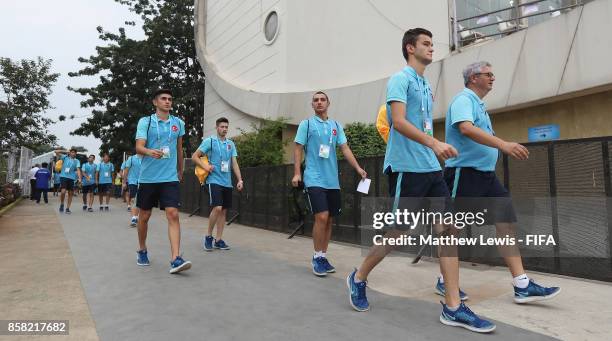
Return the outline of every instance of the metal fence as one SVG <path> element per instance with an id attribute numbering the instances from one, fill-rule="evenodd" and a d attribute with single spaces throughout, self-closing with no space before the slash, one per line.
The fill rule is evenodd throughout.
<path id="1" fill-rule="evenodd" d="M 528 228 L 553 235 L 563 247 L 551 247 L 548 254 L 538 257 L 523 258 L 526 269 L 608 281 L 612 281 L 612 191 L 610 170 L 612 163 L 610 155 L 612 148 L 612 137 L 597 138 L 531 143 L 525 144 L 531 153 L 528 161 L 518 161 L 504 156 L 499 158 L 496 171 L 499 178 L 510 191 L 515 202 L 523 199 L 544 198 L 546 203 L 537 207 L 517 208 L 517 216 L 520 224 L 532 224 Z M 238 214 L 237 223 L 285 233 L 290 233 L 295 228 L 299 215 L 294 206 L 294 191 L 290 184 L 293 173 L 293 165 L 241 169 L 246 189 L 241 193 L 234 191 L 233 206 L 227 217 Z M 361 206 L 362 194 L 355 192 L 358 176 L 345 161 L 339 161 L 340 185 L 342 189 L 342 215 L 334 221 L 333 240 L 358 244 L 362 242 Z M 191 162 L 187 161 L 185 179 L 181 188 L 182 211 L 191 212 L 199 208 L 200 216 L 208 216 L 208 192 L 199 187 Z M 388 179 L 382 172 L 383 156 L 359 159 L 360 163 L 372 180 L 369 196 L 383 197 L 388 195 Z M 500 257 L 473 257 L 468 253 L 461 253 L 462 260 L 497 265 L 504 264 Z M 312 229 L 312 216 L 307 215 L 303 233 L 310 236 Z M 301 207 L 305 207 L 302 195 L 297 195 Z M 589 251 L 597 249 L 604 252 L 593 252 L 591 257 Z"/>

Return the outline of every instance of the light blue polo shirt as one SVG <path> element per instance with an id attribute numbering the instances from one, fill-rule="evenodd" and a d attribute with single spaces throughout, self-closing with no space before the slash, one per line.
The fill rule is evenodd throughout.
<path id="1" fill-rule="evenodd" d="M 389 122 L 391 123 L 391 102 L 398 101 L 406 104 L 406 120 L 420 130 L 424 132 L 424 120 L 433 121 L 432 111 L 433 107 L 433 99 L 430 85 L 424 77 L 419 76 L 412 67 L 408 66 L 401 71 L 393 75 L 388 81 L 386 103 Z M 401 134 L 391 126 L 385 155 L 383 171 L 390 167 L 392 172 L 409 172 L 422 173 L 440 171 L 441 167 L 433 151 L 428 147 L 408 138 Z M 433 132 L 433 122 L 431 128 Z"/>
<path id="2" fill-rule="evenodd" d="M 77 158 L 72 159 L 67 155 L 63 155 L 62 154 L 61 159 L 63 161 L 61 175 L 60 173 L 60 177 L 69 179 L 76 180 L 77 176 L 76 173 L 78 168 L 80 168 L 80 162 Z"/>
<path id="3" fill-rule="evenodd" d="M 321 187 L 327 189 L 340 189 L 336 150 L 336 146 L 346 144 L 347 140 L 342 126 L 332 119 L 324 120 L 317 116 L 313 116 L 307 120 L 302 121 L 299 125 L 294 142 L 304 146 L 306 153 L 306 166 L 303 180 L 306 187 Z M 319 156 L 320 145 L 325 145 L 329 146 L 329 158 Z"/>
<path id="4" fill-rule="evenodd" d="M 124 170 L 125 168 L 126 163 L 127 159 L 125 162 L 124 160 L 120 166 L 120 170 Z"/>
<path id="5" fill-rule="evenodd" d="M 232 162 L 231 158 L 238 156 L 236 147 L 233 141 L 229 139 L 220 140 L 217 136 L 212 136 L 203 140 L 198 149 L 207 155 L 210 163 L 214 166 L 212 174 L 211 172 L 206 180 L 206 184 L 216 184 L 225 187 L 233 188 L 231 176 L 232 166 Z M 221 165 L 222 159 L 223 160 L 228 162 L 228 172 L 222 172 Z"/>
<path id="6" fill-rule="evenodd" d="M 146 117 L 140 119 L 137 127 L 136 140 L 146 140 L 145 147 L 149 149 L 161 149 L 163 145 L 169 147 L 170 153 L 168 158 L 155 159 L 149 156 L 143 156 L 139 179 L 139 183 L 153 183 L 174 182 L 178 182 L 177 165 L 177 139 L 185 134 L 185 125 L 183 121 L 175 116 L 170 115 L 167 121 L 161 120 L 155 113 Z"/>
<path id="7" fill-rule="evenodd" d="M 133 185 L 137 185 L 139 181 L 139 177 L 141 169 L 141 165 L 142 157 L 138 155 L 133 155 L 128 158 L 124 163 L 125 169 L 128 169 L 128 176 L 127 180 L 128 184 Z"/>
<path id="8" fill-rule="evenodd" d="M 99 176 L 98 181 L 99 184 L 111 184 L 112 182 L 112 175 L 114 171 L 114 166 L 111 162 L 105 163 L 106 162 L 102 162 L 97 165 L 97 172 L 99 172 Z"/>
<path id="9" fill-rule="evenodd" d="M 495 135 L 492 126 L 490 118 L 486 110 L 485 103 L 470 89 L 466 88 L 454 97 L 447 112 L 445 125 L 446 127 L 446 142 L 454 146 L 459 153 L 458 157 L 446 160 L 445 167 L 470 167 L 482 171 L 494 171 L 497 162 L 498 154 L 498 149 L 481 144 L 462 134 L 459 130 L 458 123 L 466 121 L 472 122 L 476 126 L 491 135 Z"/>
<path id="10" fill-rule="evenodd" d="M 55 184 L 60 184 L 61 180 L 60 182 L 60 173 L 55 172 L 53 177 L 54 183 Z"/>
<path id="11" fill-rule="evenodd" d="M 87 186 L 95 184 L 95 173 L 97 170 L 97 165 L 92 163 L 86 162 L 81 168 L 82 174 L 82 182 L 83 186 Z M 90 180 L 88 181 L 85 175 L 89 176 Z"/>

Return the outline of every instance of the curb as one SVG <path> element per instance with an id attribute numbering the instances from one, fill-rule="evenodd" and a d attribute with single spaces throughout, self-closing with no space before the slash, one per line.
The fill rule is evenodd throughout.
<path id="1" fill-rule="evenodd" d="M 20 202 L 20 201 L 24 198 L 20 197 L 12 203 L 8 205 L 1 209 L 0 210 L 0 216 L 1 218 L 4 214 L 10 210 Z"/>

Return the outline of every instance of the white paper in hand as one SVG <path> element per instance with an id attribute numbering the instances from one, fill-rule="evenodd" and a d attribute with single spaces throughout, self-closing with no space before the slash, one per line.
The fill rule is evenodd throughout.
<path id="1" fill-rule="evenodd" d="M 368 194 L 371 182 L 371 179 L 365 178 L 367 179 L 362 179 L 359 183 L 357 189 L 357 191 L 365 194 Z"/>

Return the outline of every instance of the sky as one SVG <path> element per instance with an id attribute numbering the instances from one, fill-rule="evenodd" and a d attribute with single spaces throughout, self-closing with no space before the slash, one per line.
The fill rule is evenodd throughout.
<path id="1" fill-rule="evenodd" d="M 98 39 L 97 26 L 102 26 L 106 31 L 117 32 L 118 27 L 126 27 L 126 33 L 130 38 L 141 39 L 145 37 L 140 26 L 142 22 L 137 15 L 129 11 L 128 7 L 111 0 L 1 0 L 0 32 L 2 32 L 2 44 L 0 44 L 0 56 L 15 60 L 24 59 L 35 59 L 40 56 L 46 59 L 52 59 L 52 72 L 61 74 L 54 86 L 50 101 L 53 108 L 43 114 L 57 122 L 47 127 L 50 132 L 58 137 L 58 143 L 63 146 L 84 146 L 91 153 L 98 154 L 101 141 L 91 136 L 72 136 L 68 133 L 77 129 L 91 112 L 89 108 L 80 108 L 80 102 L 86 98 L 68 90 L 66 86 L 79 87 L 89 87 L 97 84 L 97 77 L 69 77 L 67 73 L 77 71 L 87 64 L 78 63 L 78 57 L 88 57 L 95 54 L 95 46 L 106 44 Z M 57 118 L 62 114 L 67 116 L 74 115 L 81 118 L 59 122 Z M 135 27 L 123 25 L 126 20 L 137 22 Z"/>

